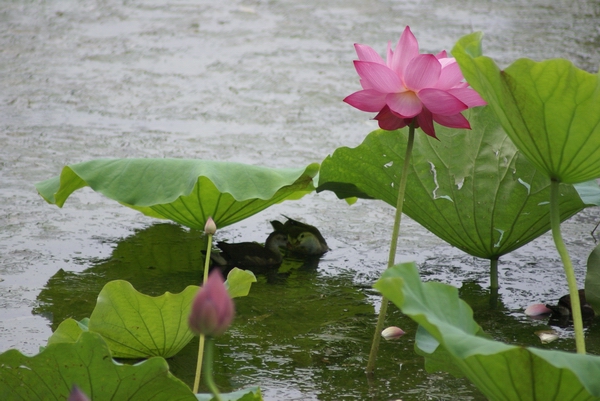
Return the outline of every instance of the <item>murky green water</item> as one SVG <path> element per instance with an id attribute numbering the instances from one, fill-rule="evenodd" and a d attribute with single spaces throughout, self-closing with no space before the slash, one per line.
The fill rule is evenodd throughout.
<path id="1" fill-rule="evenodd" d="M 376 126 L 370 118 L 340 101 L 359 87 L 352 63 L 354 42 L 367 43 L 382 53 L 388 40 L 395 41 L 408 23 L 426 52 L 450 49 L 459 37 L 476 29 L 485 31 L 484 51 L 504 65 L 519 57 L 566 57 L 588 71 L 596 71 L 600 62 L 599 1 L 395 1 L 391 0 L 273 1 L 206 1 L 168 3 L 157 1 L 5 1 L 0 8 L 0 279 L 0 352 L 13 347 L 33 355 L 64 317 L 87 317 L 104 282 L 121 277 L 146 293 L 176 292 L 198 280 L 201 236 L 172 225 L 159 224 L 87 190 L 76 193 L 61 210 L 48 205 L 34 192 L 33 183 L 58 174 L 63 165 L 101 157 L 195 157 L 293 168 L 321 160 L 339 146 L 355 146 Z M 269 400 L 422 399 L 483 399 L 468 382 L 437 374 L 425 375 L 422 360 L 411 351 L 415 325 L 394 310 L 387 321 L 409 332 L 399 342 L 383 344 L 376 380 L 370 384 L 363 373 L 378 298 L 369 287 L 385 267 L 393 210 L 380 202 L 361 202 L 351 207 L 326 192 L 276 206 L 257 216 L 219 232 L 219 236 L 234 241 L 265 241 L 270 220 L 285 214 L 319 226 L 332 248 L 316 266 L 290 269 L 286 274 L 262 276 L 247 298 L 237 300 L 238 314 L 234 327 L 219 342 L 218 384 L 224 389 L 259 383 Z M 398 260 L 416 260 L 425 279 L 436 279 L 461 287 L 461 293 L 475 309 L 476 319 L 495 337 L 515 344 L 539 344 L 533 333 L 546 323 L 525 319 L 521 309 L 529 303 L 554 300 L 567 292 L 560 264 L 546 236 L 500 260 L 500 302 L 490 309 L 486 264 L 445 245 L 410 220 L 404 218 Z M 589 233 L 600 218 L 596 210 L 589 210 L 562 225 L 582 284 L 585 261 L 594 243 Z M 195 343 L 170 363 L 178 377 L 191 381 Z M 587 330 L 589 352 L 600 354 L 598 322 Z M 561 339 L 545 347 L 572 350 L 571 331 L 560 329 Z"/>
<path id="2" fill-rule="evenodd" d="M 369 381 L 364 374 L 375 319 L 373 301 L 374 292 L 366 285 L 357 283 L 355 271 L 347 270 L 325 272 L 315 263 L 304 264 L 288 259 L 277 272 L 259 276 L 248 297 L 236 299 L 237 317 L 231 329 L 217 340 L 217 381 L 221 388 L 231 390 L 260 383 L 269 399 L 321 400 L 401 398 L 405 400 L 439 399 L 444 400 L 477 400 L 484 399 L 468 381 L 445 374 L 426 374 L 422 361 L 413 351 L 416 324 L 393 308 L 388 320 L 409 333 L 399 341 L 382 344 L 377 376 Z M 109 258 L 87 261 L 93 266 L 80 273 L 60 271 L 55 274 L 40 293 L 34 313 L 49 317 L 54 330 L 67 316 L 79 319 L 90 316 L 98 293 L 106 282 L 116 279 L 127 279 L 141 292 L 152 295 L 181 291 L 188 285 L 197 285 L 201 276 L 203 262 L 198 251 L 206 246 L 201 233 L 185 230 L 174 224 L 156 224 L 140 231 L 118 243 Z M 514 313 L 477 281 L 464 281 L 459 294 L 473 307 L 477 321 L 496 339 L 515 344 L 541 346 L 533 331 L 548 327 L 545 320 L 533 321 L 524 319 L 522 313 Z M 174 374 L 191 385 L 193 381 L 198 341 L 194 341 L 169 362 Z M 600 354 L 600 325 L 597 320 L 588 329 L 588 352 Z M 544 348 L 573 349 L 570 329 L 564 329 L 560 339 Z"/>

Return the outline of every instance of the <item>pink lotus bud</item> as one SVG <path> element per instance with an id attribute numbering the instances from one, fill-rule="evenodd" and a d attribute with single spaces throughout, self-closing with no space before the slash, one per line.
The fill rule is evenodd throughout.
<path id="1" fill-rule="evenodd" d="M 403 330 L 398 327 L 394 326 L 390 326 L 381 332 L 381 336 L 386 340 L 395 340 L 399 338 L 405 334 Z"/>
<path id="2" fill-rule="evenodd" d="M 205 284 L 201 287 L 193 301 L 190 315 L 188 320 L 190 329 L 197 334 L 203 334 L 207 336 L 217 336 L 223 334 L 232 322 L 235 313 L 234 308 L 234 304 L 224 285 L 224 280 L 220 271 L 216 268 L 210 274 Z"/>
<path id="3" fill-rule="evenodd" d="M 78 386 L 74 385 L 73 386 L 67 401 L 90 401 L 89 399 Z"/>
<path id="4" fill-rule="evenodd" d="M 528 316 L 537 316 L 552 313 L 552 311 L 543 304 L 535 304 L 528 306 L 525 310 L 525 314 Z"/>
<path id="5" fill-rule="evenodd" d="M 209 217 L 205 225 L 204 230 L 205 234 L 210 235 L 214 235 L 217 229 L 216 225 L 212 217 Z"/>

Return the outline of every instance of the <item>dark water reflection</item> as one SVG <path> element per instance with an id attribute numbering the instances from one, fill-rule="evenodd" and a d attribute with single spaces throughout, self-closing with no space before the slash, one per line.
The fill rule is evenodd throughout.
<path id="1" fill-rule="evenodd" d="M 237 316 L 233 327 L 217 341 L 216 380 L 222 389 L 231 390 L 250 385 L 260 385 L 269 399 L 317 399 L 326 400 L 384 398 L 400 396 L 407 400 L 436 395 L 440 399 L 451 399 L 460 394 L 461 399 L 480 399 L 477 390 L 464 380 L 452 379 L 447 374 L 427 375 L 423 368 L 423 361 L 412 351 L 413 340 L 409 334 L 402 341 L 383 344 L 377 377 L 369 383 L 364 373 L 375 318 L 373 305 L 368 298 L 373 292 L 367 287 L 355 285 L 353 274 L 330 275 L 319 271 L 314 263 L 307 266 L 287 260 L 278 273 L 258 276 L 249 296 L 236 299 Z M 116 244 L 113 254 L 105 260 L 89 261 L 93 266 L 80 273 L 59 272 L 52 277 L 38 296 L 39 305 L 33 312 L 51 318 L 53 330 L 68 316 L 79 320 L 90 316 L 97 295 L 107 281 L 126 278 L 140 293 L 159 295 L 166 291 L 179 292 L 192 283 L 197 285 L 202 265 L 200 250 L 205 244 L 203 236 L 197 232 L 186 230 L 172 224 L 155 224 Z M 198 341 L 193 341 L 169 361 L 173 374 L 192 385 Z M 389 318 L 410 333 L 416 332 L 416 325 L 394 309 Z"/>
<path id="2" fill-rule="evenodd" d="M 369 287 L 357 285 L 352 273 L 330 274 L 320 270 L 314 263 L 308 266 L 292 261 L 286 261 L 280 270 L 267 275 L 260 274 L 249 295 L 236 299 L 237 315 L 233 327 L 217 341 L 216 381 L 225 391 L 251 385 L 260 385 L 269 399 L 307 400 L 396 399 L 410 400 L 439 399 L 484 400 L 481 394 L 467 381 L 442 373 L 427 374 L 424 369 L 424 362 L 413 350 L 416 325 L 393 307 L 388 320 L 408 332 L 400 341 L 382 343 L 377 374 L 370 382 L 364 373 L 375 318 L 373 305 L 369 297 L 374 293 Z M 156 224 L 118 242 L 111 256 L 103 260 L 88 261 L 93 266 L 80 273 L 57 272 L 38 296 L 39 305 L 34 312 L 51 318 L 53 330 L 68 316 L 79 320 L 90 316 L 98 293 L 107 281 L 126 278 L 139 292 L 157 296 L 167 291 L 177 293 L 189 285 L 198 283 L 203 262 L 200 251 L 206 244 L 202 234 L 171 224 Z M 496 339 L 514 344 L 540 346 L 532 322 L 513 316 L 497 296 L 493 296 L 477 282 L 467 281 L 459 289 L 460 296 L 474 308 L 476 320 Z M 198 344 L 195 340 L 169 361 L 173 374 L 192 385 Z M 544 348 L 563 349 L 573 347 L 572 339 L 561 339 Z M 587 343 L 591 353 L 600 353 L 600 342 L 592 340 Z M 588 336 L 598 338 L 599 325 L 595 322 L 588 330 Z"/>
<path id="3" fill-rule="evenodd" d="M 107 282 L 120 279 L 129 281 L 137 290 L 152 296 L 162 295 L 166 291 L 178 294 L 189 285 L 198 285 L 201 281 L 203 260 L 199 251 L 206 248 L 206 240 L 203 233 L 186 229 L 174 224 L 157 224 L 141 230 L 117 243 L 110 257 L 102 260 L 88 260 L 91 267 L 79 273 L 60 270 L 51 278 L 38 296 L 38 306 L 34 309 L 34 313 L 47 316 L 51 319 L 53 332 L 65 318 L 73 317 L 78 320 L 84 317 L 89 317 L 95 305 L 97 295 Z"/>

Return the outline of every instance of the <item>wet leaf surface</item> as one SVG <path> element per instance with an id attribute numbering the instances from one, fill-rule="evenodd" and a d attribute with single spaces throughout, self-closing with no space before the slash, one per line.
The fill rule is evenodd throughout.
<path id="1" fill-rule="evenodd" d="M 482 107 L 466 113 L 473 130 L 458 130 L 441 127 L 437 130 L 439 142 L 417 131 L 408 179 L 403 212 L 445 241 L 474 256 L 490 259 L 495 259 L 524 245 L 550 229 L 549 212 L 550 180 L 538 171 L 516 149 L 503 130 L 489 107 Z M 405 155 L 407 133 L 405 129 L 397 131 L 373 131 L 357 148 L 339 148 L 322 163 L 318 191 L 331 190 L 341 197 L 353 196 L 380 199 L 395 207 L 397 196 L 397 187 Z M 572 186 L 563 185 L 560 208 L 563 221 L 586 207 Z"/>
<path id="2" fill-rule="evenodd" d="M 379 290 L 403 311 L 427 330 L 421 333 L 422 337 L 432 336 L 445 350 L 445 355 L 450 357 L 451 366 L 444 366 L 444 370 L 459 368 L 490 400 L 546 400 L 550 399 L 573 400 L 600 399 L 600 383 L 597 379 L 600 374 L 600 356 L 584 355 L 510 345 L 483 337 L 483 330 L 473 319 L 473 310 L 458 297 L 458 289 L 438 282 L 422 283 L 414 262 L 401 265 L 397 265 L 387 270 L 374 287 Z M 428 351 L 432 350 L 432 340 L 428 340 L 426 344 Z M 442 366 L 441 359 L 437 356 L 438 367 Z"/>
<path id="3" fill-rule="evenodd" d="M 3 368 L 0 378 L 0 394 L 3 400 L 51 400 L 62 401 L 67 399 L 73 384 L 77 384 L 82 391 L 95 399 L 150 400 L 195 400 L 194 395 L 186 385 L 169 373 L 169 366 L 163 358 L 153 358 L 135 366 L 125 365 L 115 363 L 106 344 L 99 335 L 87 332 L 82 334 L 75 343 L 57 343 L 50 345 L 39 354 L 33 357 L 28 357 L 15 350 L 10 350 L 0 355 L 0 363 Z"/>

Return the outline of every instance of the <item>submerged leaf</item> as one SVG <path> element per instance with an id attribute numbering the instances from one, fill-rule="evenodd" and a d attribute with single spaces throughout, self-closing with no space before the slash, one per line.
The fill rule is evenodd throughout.
<path id="1" fill-rule="evenodd" d="M 481 329 L 474 320 L 471 308 L 463 301 L 458 298 L 458 290 L 451 286 L 435 282 L 422 283 L 414 263 L 405 263 L 388 268 L 374 287 L 393 302 L 407 315 L 422 326 L 435 341 L 426 343 L 427 348 L 421 351 L 426 354 L 436 352 L 435 343 L 444 348 L 445 355 L 452 358 L 452 369 L 457 367 L 491 400 L 519 400 L 523 401 L 544 400 L 587 400 L 600 398 L 600 357 L 508 345 L 482 337 Z M 443 360 L 438 357 L 438 363 Z"/>
<path id="2" fill-rule="evenodd" d="M 191 228 L 203 230 L 208 219 L 211 215 L 219 229 L 255 214 L 274 204 L 287 200 L 297 199 L 314 190 L 313 179 L 319 171 L 319 165 L 315 163 L 301 169 L 278 169 L 227 162 L 186 159 L 101 159 L 65 166 L 59 176 L 36 184 L 37 190 L 47 202 L 62 207 L 67 198 L 76 190 L 88 186 L 110 198 L 152 217 L 170 219 Z"/>
<path id="3" fill-rule="evenodd" d="M 28 357 L 13 349 L 0 354 L 0 399 L 7 401 L 27 400 L 62 401 L 67 399 L 74 384 L 94 400 L 167 401 L 192 401 L 197 400 L 188 387 L 169 372 L 168 364 L 163 358 L 155 357 L 133 366 L 115 363 L 106 344 L 98 334 L 84 332 L 75 343 L 64 342 L 50 345 L 36 356 Z"/>
<path id="4" fill-rule="evenodd" d="M 439 126 L 436 130 L 439 141 L 423 135 L 416 135 L 406 190 L 403 212 L 442 239 L 472 255 L 489 259 L 495 259 L 522 246 L 550 229 L 549 208 L 550 180 L 534 168 L 517 150 L 500 126 L 490 107 L 482 107 L 467 113 L 473 130 L 457 130 Z M 397 186 L 401 173 L 406 147 L 406 131 L 386 131 L 378 130 L 368 135 L 362 144 L 355 148 L 339 148 L 322 162 L 318 191 L 332 190 L 340 197 L 353 196 L 380 199 L 395 207 L 397 198 Z M 566 219 L 584 208 L 584 204 L 571 185 L 562 185 L 560 202 L 561 220 Z"/>
<path id="5" fill-rule="evenodd" d="M 481 55 L 481 33 L 473 33 L 460 39 L 452 51 L 460 66 L 464 76 L 471 86 L 479 92 L 496 114 L 507 133 L 519 149 L 538 169 L 549 177 L 567 183 L 577 183 L 600 177 L 600 91 L 600 76 L 578 69 L 568 60 L 554 59 L 537 62 L 527 59 L 520 59 L 501 71 L 492 59 Z"/>

